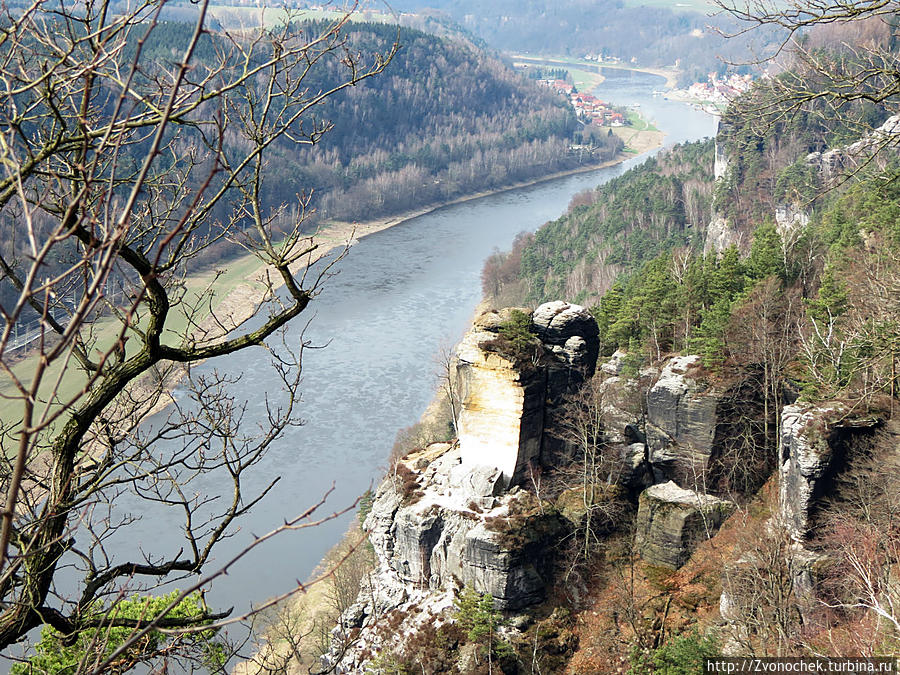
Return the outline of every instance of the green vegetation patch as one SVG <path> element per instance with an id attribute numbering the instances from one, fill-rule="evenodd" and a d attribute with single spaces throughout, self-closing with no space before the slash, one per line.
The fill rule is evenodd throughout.
<path id="1" fill-rule="evenodd" d="M 110 658 L 118 649 L 123 649 L 115 658 L 113 672 L 125 672 L 140 662 L 152 663 L 156 658 L 163 658 L 176 644 L 181 647 L 191 645 L 198 655 L 199 659 L 214 670 L 224 667 L 224 648 L 214 641 L 215 630 L 179 635 L 165 634 L 158 630 L 151 630 L 142 635 L 139 626 L 114 626 L 119 621 L 142 623 L 154 620 L 178 599 L 179 590 L 163 596 L 135 596 L 118 602 L 114 608 L 100 608 L 96 611 L 86 611 L 84 618 L 86 624 L 96 621 L 96 627 L 82 629 L 73 639 L 48 626 L 42 628 L 40 641 L 35 645 L 35 654 L 25 662 L 13 665 L 10 671 L 11 675 L 59 675 L 86 671 Z M 164 621 L 171 625 L 181 619 L 201 621 L 208 613 L 204 602 L 198 593 L 193 593 L 177 603 L 165 616 Z"/>
<path id="2" fill-rule="evenodd" d="M 607 289 L 589 283 L 596 276 L 611 276 L 603 270 L 609 267 L 619 272 L 634 270 L 661 253 L 680 246 L 700 246 L 700 227 L 708 217 L 713 185 L 712 169 L 713 141 L 679 145 L 666 155 L 651 159 L 594 190 L 577 195 L 573 200 L 566 215 L 542 227 L 533 238 L 522 242 L 520 272 L 528 287 L 527 303 L 536 304 L 570 294 L 574 286 L 576 294 L 584 290 L 583 302 L 595 299 Z"/>

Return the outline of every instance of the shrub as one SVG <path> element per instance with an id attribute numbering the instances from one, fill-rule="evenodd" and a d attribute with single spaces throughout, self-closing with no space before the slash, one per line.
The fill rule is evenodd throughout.
<path id="1" fill-rule="evenodd" d="M 535 363 L 543 354 L 543 347 L 540 341 L 531 331 L 531 317 L 527 313 L 513 309 L 510 314 L 510 318 L 499 326 L 497 338 L 482 345 L 485 349 L 503 354 L 519 364 L 528 363 Z"/>
<path id="2" fill-rule="evenodd" d="M 717 640 L 711 635 L 700 636 L 695 630 L 672 638 L 655 650 L 645 651 L 636 646 L 631 651 L 629 675 L 693 675 L 704 672 L 704 660 L 719 655 Z"/>
<path id="3" fill-rule="evenodd" d="M 494 607 L 494 599 L 489 593 L 479 594 L 473 589 L 467 586 L 454 601 L 456 607 L 455 620 L 465 632 L 468 642 L 480 645 L 481 656 L 490 656 L 496 659 L 504 659 L 513 655 L 514 651 L 509 643 L 497 635 L 497 629 L 506 623 L 502 613 Z"/>
<path id="4" fill-rule="evenodd" d="M 401 462 L 397 462 L 394 473 L 395 487 L 399 492 L 404 503 L 408 505 L 416 503 L 423 496 L 423 492 L 419 488 L 418 475 Z"/>
<path id="5" fill-rule="evenodd" d="M 358 516 L 358 521 L 361 526 L 370 512 L 371 512 L 374 501 L 374 495 L 371 489 L 367 489 L 361 496 L 359 501 Z"/>
<path id="6" fill-rule="evenodd" d="M 94 614 L 101 625 L 79 631 L 73 639 L 48 626 L 42 628 L 40 641 L 35 645 L 35 654 L 26 662 L 13 665 L 10 670 L 11 675 L 54 674 L 82 672 L 83 667 L 102 662 L 139 631 L 131 627 L 110 627 L 102 623 L 111 619 L 143 620 L 157 616 L 176 599 L 180 592 L 176 590 L 166 595 L 158 596 L 136 596 L 120 601 L 112 609 L 99 606 L 85 614 L 87 619 Z M 172 642 L 178 642 L 183 646 L 189 643 L 197 648 L 201 660 L 210 666 L 211 671 L 221 668 L 225 661 L 223 646 L 214 642 L 215 630 L 171 636 L 152 629 L 129 646 L 116 658 L 116 672 L 125 672 L 140 661 L 149 661 L 171 650 Z M 176 605 L 165 617 L 171 619 L 203 617 L 206 613 L 205 604 L 198 593 L 193 593 Z"/>

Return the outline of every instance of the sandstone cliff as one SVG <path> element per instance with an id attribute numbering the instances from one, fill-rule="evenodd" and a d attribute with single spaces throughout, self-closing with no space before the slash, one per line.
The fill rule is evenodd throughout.
<path id="1" fill-rule="evenodd" d="M 845 404 L 788 404 L 781 413 L 779 439 L 764 430 L 775 429 L 774 419 L 764 420 L 756 382 L 710 374 L 696 355 L 675 355 L 636 374 L 626 353 L 618 352 L 600 366 L 595 380 L 602 402 L 602 441 L 607 457 L 614 457 L 616 485 L 596 483 L 564 489 L 552 502 L 541 500 L 532 471 L 536 465 L 563 457 L 566 444 L 557 427 L 564 399 L 595 374 L 598 329 L 589 313 L 575 305 L 555 301 L 530 312 L 510 309 L 482 314 L 459 345 L 454 390 L 457 397 L 459 439 L 418 449 L 399 461 L 379 487 L 364 526 L 378 562 L 355 603 L 342 617 L 339 643 L 325 659 L 340 672 L 359 672 L 374 655 L 394 648 L 419 630 L 432 630 L 454 620 L 454 599 L 464 586 L 493 597 L 495 607 L 514 614 L 542 601 L 557 571 L 553 554 L 560 542 L 584 528 L 587 496 L 615 494 L 624 506 L 613 518 L 634 519 L 635 552 L 649 570 L 678 570 L 693 561 L 694 552 L 714 536 L 778 466 L 779 504 L 764 528 L 764 539 L 784 543 L 774 550 L 758 548 L 722 560 L 713 575 L 723 575 L 718 603 L 723 623 L 724 648 L 739 653 L 746 640 L 753 598 L 744 591 L 777 559 L 782 565 L 801 619 L 818 608 L 818 578 L 828 561 L 804 542 L 820 502 L 857 448 L 883 424 L 879 419 L 854 416 Z M 733 478 L 755 460 L 754 443 L 765 460 L 754 475 Z M 617 529 L 614 521 L 596 530 L 600 538 Z M 528 329 L 517 336 L 506 330 L 515 321 Z"/>
<path id="2" fill-rule="evenodd" d="M 544 437 L 544 420 L 547 409 L 559 404 L 563 395 L 593 375 L 598 352 L 598 329 L 595 320 L 584 308 L 561 301 L 542 304 L 531 316 L 531 328 L 535 336 L 534 349 L 525 354 L 515 354 L 498 339 L 498 331 L 512 311 L 488 312 L 480 316 L 457 348 L 458 365 L 457 372 L 461 410 L 458 422 L 459 442 L 465 466 L 493 466 L 499 468 L 507 485 L 523 481 L 529 464 L 540 456 Z"/>
<path id="3" fill-rule="evenodd" d="M 342 621 L 342 631 L 355 630 L 351 648 L 335 648 L 325 659 L 340 672 L 356 672 L 370 655 L 397 637 L 383 631 L 385 616 L 415 609 L 419 621 L 444 621 L 455 593 L 464 586 L 492 595 L 497 608 L 513 610 L 541 601 L 553 564 L 552 550 L 568 526 L 563 518 L 517 485 L 527 478 L 529 466 L 540 458 L 545 438 L 544 421 L 566 394 L 593 374 L 598 351 L 596 322 L 583 307 L 555 301 L 528 313 L 532 337 L 517 346 L 503 337 L 503 327 L 526 310 L 506 310 L 482 314 L 457 348 L 456 394 L 459 398 L 458 441 L 431 445 L 402 458 L 380 485 L 364 525 L 377 559 L 377 568 Z"/>

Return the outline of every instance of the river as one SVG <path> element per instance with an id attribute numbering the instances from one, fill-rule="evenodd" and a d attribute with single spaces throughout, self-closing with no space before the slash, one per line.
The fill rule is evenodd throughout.
<path id="1" fill-rule="evenodd" d="M 305 337 L 328 347 L 304 353 L 301 415 L 307 424 L 289 429 L 254 470 L 254 478 L 245 485 L 247 495 L 262 488 L 275 475 L 282 476 L 278 485 L 244 520 L 241 531 L 219 548 L 219 561 L 250 542 L 251 533 L 262 534 L 307 508 L 334 482 L 335 489 L 326 506 L 329 512 L 347 505 L 380 478 L 398 430 L 416 422 L 436 392 L 436 354 L 461 338 L 480 299 L 480 273 L 484 259 L 496 248 L 507 249 L 518 232 L 536 230 L 541 224 L 562 214 L 573 194 L 606 181 L 646 158 L 642 156 L 613 167 L 578 174 L 446 207 L 361 239 L 308 310 L 315 315 Z M 309 530 L 282 534 L 229 570 L 229 574 L 215 582 L 206 599 L 215 607 L 235 607 L 235 613 L 245 612 L 254 603 L 289 590 L 297 579 L 306 579 L 327 550 L 342 536 L 350 516 Z M 617 104 L 639 104 L 643 115 L 667 133 L 667 144 L 713 135 L 716 120 L 688 105 L 653 97 L 651 91 L 662 87 L 663 78 L 633 71 L 606 70 L 606 80 L 594 93 Z M 245 423 L 265 414 L 263 396 L 275 383 L 264 350 L 250 350 L 233 359 L 200 366 L 241 376 L 240 391 L 250 402 Z M 180 520 L 147 515 L 127 528 L 129 538 L 148 550 L 177 549 Z M 294 328 L 294 340 L 309 316 L 301 316 Z"/>

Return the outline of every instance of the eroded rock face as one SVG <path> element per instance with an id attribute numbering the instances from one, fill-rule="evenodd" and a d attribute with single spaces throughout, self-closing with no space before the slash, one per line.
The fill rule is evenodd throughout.
<path id="1" fill-rule="evenodd" d="M 714 172 L 714 178 L 718 181 L 726 176 L 730 167 L 730 159 L 725 149 L 727 136 L 732 131 L 732 127 L 728 122 L 718 121 L 715 143 Z"/>
<path id="2" fill-rule="evenodd" d="M 712 536 L 736 507 L 732 502 L 681 488 L 670 481 L 649 487 L 640 495 L 637 522 L 637 547 L 642 558 L 650 564 L 676 569 L 686 562 L 697 545 Z"/>
<path id="3" fill-rule="evenodd" d="M 812 499 L 816 484 L 824 475 L 830 464 L 833 453 L 820 422 L 821 415 L 827 414 L 824 408 L 799 404 L 787 406 L 783 409 L 780 445 L 783 462 L 780 467 L 780 508 L 782 521 L 794 537 L 801 537 L 806 532 Z"/>
<path id="4" fill-rule="evenodd" d="M 881 419 L 873 417 L 867 418 L 852 417 L 845 403 L 814 404 L 797 404 L 783 407 L 780 446 L 780 489 L 779 500 L 781 521 L 796 540 L 806 536 L 817 501 L 829 490 L 833 474 L 840 469 L 848 451 L 853 444 L 870 435 L 883 424 Z"/>
<path id="5" fill-rule="evenodd" d="M 453 447 L 418 470 L 420 456 L 411 456 L 404 464 L 417 479 L 419 488 L 404 495 L 399 483 L 390 477 L 380 486 L 365 526 L 385 576 L 393 576 L 396 584 L 438 589 L 464 585 L 494 596 L 497 607 L 517 608 L 539 601 L 543 595 L 548 557 L 539 551 L 560 533 L 561 521 L 552 514 L 542 515 L 534 496 L 517 489 L 501 494 L 499 470 L 478 469 L 473 475 L 463 464 L 460 449 Z"/>
<path id="6" fill-rule="evenodd" d="M 721 216 L 716 216 L 707 224 L 704 248 L 704 252 L 720 252 L 725 250 L 732 246 L 736 246 L 740 249 L 746 248 L 745 242 L 743 236 L 738 232 L 732 228 L 727 219 Z"/>
<path id="7" fill-rule="evenodd" d="M 598 339 L 599 331 L 596 321 L 586 308 L 563 301 L 554 301 L 539 306 L 532 315 L 532 329 L 549 350 L 558 357 L 561 362 L 578 372 L 582 378 L 588 378 L 593 374 L 599 351 Z"/>
<path id="8" fill-rule="evenodd" d="M 641 422 L 641 400 L 643 393 L 638 380 L 617 375 L 609 375 L 604 378 L 600 386 L 602 396 L 604 421 L 603 435 L 610 452 L 618 453 L 620 460 L 620 482 L 635 495 L 648 486 L 653 483 L 652 471 L 648 461 L 646 439 Z M 609 361 L 601 366 L 602 373 L 621 372 L 618 366 L 624 359 L 624 352 L 617 352 Z"/>
<path id="9" fill-rule="evenodd" d="M 536 350 L 533 359 L 510 356 L 495 348 L 499 327 L 512 316 L 513 309 L 483 313 L 457 348 L 457 388 L 461 402 L 461 410 L 457 424 L 463 462 L 467 467 L 486 466 L 499 468 L 507 484 L 516 484 L 526 478 L 528 465 L 540 456 L 543 439 L 546 408 L 555 404 L 566 393 L 593 374 L 599 349 L 597 324 L 589 312 L 580 306 L 562 302 L 542 304 L 531 316 L 532 329 L 536 337 Z"/>
<path id="10" fill-rule="evenodd" d="M 796 230 L 801 230 L 807 226 L 809 222 L 809 213 L 797 204 L 783 204 L 776 207 L 775 212 L 775 221 L 778 233 L 784 238 L 789 238 Z"/>
<path id="11" fill-rule="evenodd" d="M 709 388 L 696 374 L 701 364 L 700 357 L 695 355 L 673 357 L 664 367 L 656 383 L 647 394 L 647 411 L 646 430 L 649 460 L 654 470 L 657 480 L 674 480 L 684 486 L 695 486 L 706 473 L 712 453 L 717 425 L 716 412 L 720 397 L 719 393 Z"/>
<path id="12" fill-rule="evenodd" d="M 851 144 L 837 148 L 830 149 L 824 152 L 813 152 L 806 157 L 806 163 L 815 168 L 826 181 L 843 176 L 847 172 L 855 169 L 862 165 L 878 153 L 883 153 L 888 156 L 897 154 L 900 143 L 900 115 L 895 115 L 888 118 L 881 126 L 867 134 L 859 140 Z"/>
<path id="13" fill-rule="evenodd" d="M 453 599 L 460 588 L 469 586 L 479 593 L 491 593 L 498 608 L 513 610 L 542 601 L 553 558 L 546 553 L 561 536 L 566 523 L 557 515 L 543 511 L 534 496 L 517 488 L 505 492 L 499 468 L 477 467 L 473 472 L 463 465 L 460 448 L 437 443 L 400 461 L 397 470 L 381 483 L 364 525 L 377 560 L 375 571 L 365 578 L 356 602 L 341 616 L 341 626 L 332 632 L 337 639 L 342 631 L 354 630 L 354 642 L 345 650 L 345 641 L 336 639 L 330 652 L 323 657 L 323 664 L 337 672 L 363 672 L 365 662 L 377 651 L 428 624 L 434 627 L 453 618 Z M 396 630 L 384 631 L 384 619 L 396 612 L 407 618 Z"/>
<path id="14" fill-rule="evenodd" d="M 497 338 L 493 333 L 473 331 L 467 334 L 457 349 L 457 387 L 461 401 L 461 410 L 457 424 L 460 445 L 465 464 L 470 467 L 482 465 L 500 468 L 508 484 L 521 480 L 528 463 L 539 457 L 543 432 L 546 373 L 543 369 L 527 369 L 498 353 L 484 350 L 483 345 Z"/>

